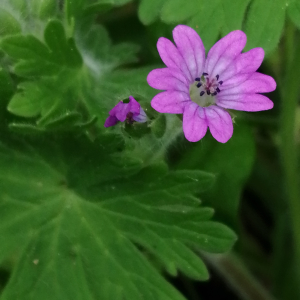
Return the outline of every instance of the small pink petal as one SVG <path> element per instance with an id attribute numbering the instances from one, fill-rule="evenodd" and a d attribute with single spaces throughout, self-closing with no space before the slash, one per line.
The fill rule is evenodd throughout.
<path id="1" fill-rule="evenodd" d="M 177 47 L 183 58 L 192 76 L 191 80 L 193 80 L 197 77 L 201 76 L 203 72 L 205 60 L 205 49 L 201 39 L 196 31 L 190 27 L 185 25 L 179 25 L 174 28 L 173 33 L 173 37 Z"/>
<path id="2" fill-rule="evenodd" d="M 153 98 L 151 102 L 151 106 L 157 111 L 161 113 L 173 113 L 178 114 L 183 113 L 183 108 L 185 103 L 189 101 L 191 101 L 188 94 L 182 92 L 176 91 L 166 91 L 158 94 Z"/>
<path id="3" fill-rule="evenodd" d="M 273 103 L 269 98 L 263 95 L 257 94 L 236 94 L 234 95 L 230 95 L 219 97 L 217 99 L 217 105 L 224 108 L 245 111 L 252 111 L 252 112 L 272 109 L 274 104 Z"/>
<path id="4" fill-rule="evenodd" d="M 221 87 L 225 89 L 222 89 L 218 96 L 218 98 L 223 99 L 223 96 L 239 94 L 265 93 L 273 91 L 276 89 L 276 83 L 274 79 L 270 76 L 255 72 L 248 79 L 242 83 L 238 85 L 235 85 L 231 88 L 227 88 L 226 90 L 223 86 Z"/>
<path id="5" fill-rule="evenodd" d="M 131 112 L 135 114 L 139 114 L 140 112 L 140 104 L 131 96 L 129 96 L 129 101 L 127 110 L 129 111 L 127 112 Z"/>
<path id="6" fill-rule="evenodd" d="M 229 113 L 223 109 L 213 105 L 212 106 L 204 108 L 209 128 L 212 135 L 218 142 L 225 143 L 230 139 L 233 133 L 233 126 L 232 119 Z"/>
<path id="7" fill-rule="evenodd" d="M 183 128 L 184 134 L 187 140 L 191 142 L 196 142 L 203 138 L 205 135 L 207 131 L 207 122 L 203 108 L 199 106 L 195 103 L 191 101 L 191 102 L 185 105 L 183 116 Z"/>
<path id="8" fill-rule="evenodd" d="M 129 103 L 123 103 L 121 100 L 115 107 L 115 115 L 119 121 L 124 122 L 126 119 L 127 115 L 130 110 L 130 108 Z M 108 113 L 111 115 L 112 110 Z"/>
<path id="9" fill-rule="evenodd" d="M 209 74 L 211 78 L 216 76 L 223 72 L 234 60 L 237 56 L 241 54 L 242 49 L 246 46 L 246 37 L 245 33 L 239 30 L 231 32 L 217 42 L 210 50 L 208 54 L 206 62 L 205 71 Z"/>
<path id="10" fill-rule="evenodd" d="M 134 115 L 133 117 L 133 121 L 134 120 L 140 123 L 145 123 L 147 120 L 147 116 L 143 109 L 140 106 L 140 111 L 139 113 Z"/>
<path id="11" fill-rule="evenodd" d="M 147 81 L 150 86 L 156 89 L 163 90 L 173 90 L 182 91 L 188 93 L 189 91 L 189 84 L 187 80 L 183 74 L 179 71 L 176 69 L 167 68 L 164 68 L 160 69 L 155 69 L 150 72 L 147 77 Z"/>
<path id="12" fill-rule="evenodd" d="M 191 81 L 191 74 L 183 58 L 179 52 L 179 51 L 171 41 L 163 37 L 162 37 L 158 39 L 157 46 L 158 51 L 162 60 L 165 64 L 166 66 L 170 68 L 174 68 L 180 70 L 186 78 L 190 81 Z"/>
<path id="13" fill-rule="evenodd" d="M 251 74 L 257 70 L 260 66 L 263 60 L 264 56 L 264 50 L 261 48 L 255 48 L 248 51 L 237 56 L 235 60 L 221 73 L 219 74 L 221 79 L 224 82 L 223 86 L 228 85 L 232 85 L 232 80 L 238 81 L 237 80 L 233 78 L 240 75 L 244 75 Z"/>
<path id="14" fill-rule="evenodd" d="M 104 127 L 108 127 L 113 126 L 118 123 L 119 120 L 114 116 L 109 116 L 106 120 L 104 126 Z"/>

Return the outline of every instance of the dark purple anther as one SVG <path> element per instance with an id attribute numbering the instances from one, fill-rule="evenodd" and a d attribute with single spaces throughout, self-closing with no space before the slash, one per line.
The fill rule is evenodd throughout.
<path id="1" fill-rule="evenodd" d="M 210 95 L 210 90 L 207 90 L 207 95 Z"/>
<path id="2" fill-rule="evenodd" d="M 134 114 L 132 112 L 128 112 L 126 116 L 126 122 L 129 124 L 133 124 L 134 123 L 134 119 L 133 118 Z"/>
<path id="3" fill-rule="evenodd" d="M 219 79 L 219 75 L 216 75 L 216 79 L 218 80 Z"/>
<path id="4" fill-rule="evenodd" d="M 204 72 L 203 75 L 203 76 L 207 76 L 209 74 Z"/>
<path id="5" fill-rule="evenodd" d="M 216 88 L 216 92 L 219 93 L 220 91 L 220 89 L 218 88 Z"/>
<path id="6" fill-rule="evenodd" d="M 194 79 L 196 80 L 194 81 L 200 81 L 200 78 L 198 77 Z"/>
<path id="7" fill-rule="evenodd" d="M 201 91 L 200 94 L 200 96 L 203 96 L 205 92 L 203 91 Z"/>
<path id="8" fill-rule="evenodd" d="M 219 84 L 222 85 L 223 83 L 223 81 L 219 81 Z"/>
<path id="9" fill-rule="evenodd" d="M 217 94 L 216 90 L 212 95 L 213 96 L 217 95 Z"/>
<path id="10" fill-rule="evenodd" d="M 197 86 L 198 89 L 202 84 L 201 82 L 198 83 L 197 83 L 196 87 Z"/>

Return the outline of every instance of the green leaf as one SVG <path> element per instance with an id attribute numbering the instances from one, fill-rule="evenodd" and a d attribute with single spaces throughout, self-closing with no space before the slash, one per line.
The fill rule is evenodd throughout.
<path id="1" fill-rule="evenodd" d="M 151 124 L 151 129 L 153 133 L 157 138 L 161 138 L 165 133 L 166 129 L 166 118 L 164 114 L 160 114 Z"/>
<path id="2" fill-rule="evenodd" d="M 7 112 L 6 108 L 9 101 L 15 91 L 15 87 L 12 79 L 9 74 L 6 70 L 0 69 L 0 126 L 2 134 L 3 134 L 3 129 L 8 127 L 7 126 Z"/>
<path id="3" fill-rule="evenodd" d="M 183 1 L 181 0 L 169 0 L 165 2 L 161 11 L 161 20 L 167 23 L 179 22 L 184 21 L 193 16 L 198 12 L 202 4 L 197 0 L 191 0 L 185 5 L 183 5 Z"/>
<path id="4" fill-rule="evenodd" d="M 243 29 L 243 24 L 246 23 L 245 29 L 248 39 L 247 50 L 256 47 L 263 47 L 267 53 L 272 51 L 278 44 L 283 28 L 285 15 L 286 1 L 276 0 L 252 0 L 247 19 L 245 13 L 250 1 L 251 0 L 230 1 L 232 0 L 218 0 L 202 1 L 192 0 L 188 1 L 182 0 L 175 0 L 153 1 L 141 0 L 139 8 L 139 18 L 145 25 L 149 25 L 159 16 L 164 23 L 172 24 L 185 23 L 197 31 L 202 39 L 207 50 L 215 43 L 220 33 L 224 36 L 231 31 L 239 29 Z M 291 12 L 291 17 L 297 24 L 297 13 L 298 5 L 295 0 L 290 6 Z"/>
<path id="5" fill-rule="evenodd" d="M 18 35 L 7 37 L 1 40 L 1 48 L 10 56 L 15 59 L 30 60 L 40 59 L 43 60 L 50 60 L 49 51 L 45 45 L 38 39 L 31 35 L 26 36 Z"/>
<path id="6" fill-rule="evenodd" d="M 76 0 L 78 1 L 70 0 L 65 0 L 65 8 L 67 17 L 69 22 L 71 22 L 72 18 L 78 16 L 83 11 L 86 0 Z"/>
<path id="7" fill-rule="evenodd" d="M 57 20 L 52 20 L 48 22 L 48 23 L 45 29 L 44 34 L 45 41 L 52 52 L 52 59 L 59 64 L 61 63 L 74 68 L 82 66 L 82 60 L 80 55 L 77 50 L 73 38 L 67 39 L 65 33 L 64 28 L 61 22 Z"/>
<path id="8" fill-rule="evenodd" d="M 179 270 L 195 279 L 208 279 L 207 271 L 201 259 L 192 251 L 193 247 L 211 252 L 221 252 L 229 250 L 235 239 L 233 232 L 223 225 L 209 220 L 213 214 L 210 208 L 200 208 L 192 194 L 206 188 L 213 178 L 210 174 L 199 171 L 168 171 L 164 166 L 153 166 L 134 173 L 118 166 L 110 158 L 110 154 L 116 152 L 119 146 L 113 141 L 104 137 L 94 144 L 84 139 L 79 143 L 65 136 L 60 142 L 63 147 L 58 147 L 58 141 L 45 145 L 45 141 L 41 141 L 41 146 L 16 144 L 17 151 L 6 145 L 0 146 L 0 221 L 0 261 L 15 252 L 18 258 L 11 277 L 2 294 L 2 299 L 58 299 L 62 296 L 66 299 L 133 299 L 180 300 L 184 299 L 158 272 L 146 257 L 153 256 L 173 275 Z"/>
<path id="9" fill-rule="evenodd" d="M 0 102 L 1 104 L 8 100 L 15 90 L 15 87 L 13 82 L 9 74 L 6 70 L 2 69 L 0 69 Z"/>
<path id="10" fill-rule="evenodd" d="M 80 76 L 75 72 L 69 72 L 65 71 L 56 76 L 42 78 L 33 82 L 29 81 L 25 81 L 19 84 L 18 88 L 19 90 L 13 97 L 8 105 L 8 109 L 10 112 L 23 117 L 40 117 L 36 121 L 39 127 L 44 127 L 51 123 L 54 126 L 53 122 L 62 122 L 61 118 L 66 117 L 66 111 L 67 113 L 67 119 L 74 117 L 74 114 L 79 114 L 74 111 L 79 100 L 78 94 L 81 88 L 80 81 Z"/>
<path id="11" fill-rule="evenodd" d="M 85 15 L 94 14 L 104 13 L 108 11 L 113 8 L 113 5 L 111 1 L 106 1 L 108 2 L 99 2 L 92 4 L 88 5 L 84 10 L 83 14 Z"/>
<path id="12" fill-rule="evenodd" d="M 221 27 L 222 33 L 222 35 L 225 35 L 234 30 L 241 29 L 244 19 L 246 9 L 250 1 L 251 0 L 242 0 L 236 1 L 226 0 L 221 1 L 223 16 L 223 26 Z"/>
<path id="13" fill-rule="evenodd" d="M 48 122 L 45 127 L 47 128 L 45 129 L 61 129 L 65 130 L 66 129 L 71 128 L 75 125 L 76 125 L 81 122 L 82 116 L 77 112 L 68 112 L 63 115 L 62 115 L 55 119 Z"/>
<path id="14" fill-rule="evenodd" d="M 300 4 L 299 2 L 295 0 L 291 0 L 287 8 L 287 12 L 290 18 L 293 22 L 298 28 L 299 30 L 300 26 Z"/>
<path id="15" fill-rule="evenodd" d="M 65 0 L 65 4 L 67 17 L 70 24 L 72 24 L 72 18 L 79 19 L 88 15 L 93 14 L 104 13 L 113 8 L 114 4 L 112 0 L 98 1 L 92 1 L 80 0 L 76 1 L 70 0 Z"/>
<path id="16" fill-rule="evenodd" d="M 141 21 L 144 25 L 148 25 L 152 23 L 158 18 L 159 14 L 160 11 L 164 4 L 165 0 L 154 0 L 150 1 L 146 0 L 142 0 L 139 6 L 138 11 L 138 15 Z"/>
<path id="17" fill-rule="evenodd" d="M 32 13 L 40 19 L 45 20 L 56 15 L 56 10 L 57 12 L 58 5 L 57 1 L 49 0 L 31 0 L 30 3 L 30 8 Z"/>
<path id="18" fill-rule="evenodd" d="M 7 10 L 3 8 L 0 7 L 0 34 L 1 36 L 15 34 L 21 32 L 21 26 L 17 19 Z"/>
<path id="19" fill-rule="evenodd" d="M 202 1 L 200 5 L 198 4 L 199 8 L 198 13 L 193 16 L 186 24 L 190 26 L 198 32 L 207 50 L 215 43 L 219 35 L 220 30 L 222 25 L 222 0 L 213 0 L 209 1 Z"/>
<path id="20" fill-rule="evenodd" d="M 24 82 L 19 84 L 18 88 L 21 92 L 16 93 L 13 97 L 9 103 L 8 108 L 10 112 L 19 116 L 28 117 L 34 117 L 40 114 L 41 110 L 41 103 L 43 94 L 38 86 L 35 82 Z"/>
<path id="21" fill-rule="evenodd" d="M 193 0 L 189 1 L 181 0 L 167 0 L 159 2 L 143 0 L 140 5 L 139 14 L 140 19 L 144 24 L 148 24 L 154 21 L 157 15 L 160 15 L 161 20 L 169 24 L 180 23 L 184 22 L 185 23 L 196 30 L 200 35 L 207 49 L 213 45 L 219 35 L 223 20 L 222 4 L 222 0 L 201 1 Z"/>
<path id="22" fill-rule="evenodd" d="M 217 213 L 233 225 L 237 225 L 236 221 L 241 193 L 246 180 L 250 174 L 254 161 L 254 143 L 250 128 L 239 122 L 235 125 L 233 137 L 225 144 L 221 144 L 217 142 L 211 137 L 206 137 L 204 142 L 193 145 L 190 149 L 179 162 L 178 167 L 183 168 L 200 169 L 217 175 L 214 188 L 205 193 L 206 204 L 212 205 L 216 209 Z"/>
<path id="23" fill-rule="evenodd" d="M 35 37 L 31 35 L 26 36 L 18 35 L 6 37 L 1 42 L 0 46 L 8 55 L 15 59 L 19 60 L 15 67 L 15 73 L 21 76 L 43 76 L 56 74 L 64 68 L 79 68 L 82 64 L 82 60 L 78 51 L 72 38 L 68 39 L 66 38 L 63 26 L 59 21 L 51 20 L 48 23 L 45 29 L 45 38 L 48 48 L 39 40 Z"/>
<path id="24" fill-rule="evenodd" d="M 32 124 L 22 123 L 10 123 L 8 127 L 9 127 L 10 130 L 16 133 L 22 134 L 25 135 L 35 135 L 40 134 L 45 132 L 46 131 L 42 128 L 40 128 Z"/>
<path id="25" fill-rule="evenodd" d="M 285 11 L 286 7 L 284 2 L 280 0 L 254 0 L 251 4 L 246 22 L 245 29 L 247 36 L 248 40 L 245 51 L 255 47 L 260 47 L 264 48 L 265 52 L 270 52 L 276 47 L 279 42 L 283 28 L 284 24 L 285 16 Z"/>
<path id="26" fill-rule="evenodd" d="M 76 42 L 83 56 L 87 66 L 94 75 L 98 77 L 106 73 L 123 64 L 135 62 L 136 60 L 136 54 L 139 49 L 139 46 L 129 43 L 121 43 L 116 45 L 112 45 L 107 31 L 104 26 L 96 24 L 91 24 L 90 19 L 89 21 L 80 23 L 79 22 L 76 28 Z"/>

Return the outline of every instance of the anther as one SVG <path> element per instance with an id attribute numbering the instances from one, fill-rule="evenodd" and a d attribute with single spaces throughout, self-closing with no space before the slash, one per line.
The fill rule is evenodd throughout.
<path id="1" fill-rule="evenodd" d="M 218 94 L 220 91 L 220 90 L 217 86 L 216 91 Z"/>
<path id="2" fill-rule="evenodd" d="M 200 81 L 200 78 L 198 77 L 194 79 L 196 80 L 194 81 Z"/>
<path id="3" fill-rule="evenodd" d="M 207 95 L 210 95 L 210 90 L 207 90 Z"/>
<path id="4" fill-rule="evenodd" d="M 218 80 L 219 79 L 219 75 L 216 75 L 216 79 Z"/>
<path id="5" fill-rule="evenodd" d="M 196 87 L 197 86 L 198 89 L 202 84 L 201 82 L 198 83 L 197 83 Z"/>
<path id="6" fill-rule="evenodd" d="M 217 91 L 216 91 L 211 95 L 213 96 L 217 95 Z"/>
<path id="7" fill-rule="evenodd" d="M 201 91 L 200 94 L 200 96 L 203 96 L 205 92 L 203 91 Z"/>
<path id="8" fill-rule="evenodd" d="M 219 84 L 222 85 L 223 83 L 223 81 L 219 81 Z"/>
<path id="9" fill-rule="evenodd" d="M 207 76 L 209 74 L 204 72 L 203 75 L 203 76 Z"/>

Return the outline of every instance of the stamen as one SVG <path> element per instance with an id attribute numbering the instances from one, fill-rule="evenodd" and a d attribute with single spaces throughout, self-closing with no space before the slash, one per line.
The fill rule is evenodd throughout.
<path id="1" fill-rule="evenodd" d="M 203 76 L 207 76 L 209 74 L 204 72 L 203 75 Z"/>
<path id="2" fill-rule="evenodd" d="M 198 83 L 197 83 L 196 87 L 197 85 L 197 88 L 201 87 L 202 83 L 200 82 Z"/>
<path id="3" fill-rule="evenodd" d="M 213 96 L 217 95 L 217 91 L 216 91 L 211 95 Z"/>
<path id="4" fill-rule="evenodd" d="M 218 80 L 219 79 L 219 75 L 216 75 L 216 79 Z"/>
<path id="5" fill-rule="evenodd" d="M 223 81 L 219 81 L 219 84 L 222 85 L 223 83 Z"/>
<path id="6" fill-rule="evenodd" d="M 196 80 L 194 81 L 200 81 L 200 78 L 198 77 L 194 79 Z"/>
<path id="7" fill-rule="evenodd" d="M 220 90 L 217 86 L 216 91 L 218 94 L 220 91 Z"/>
<path id="8" fill-rule="evenodd" d="M 201 91 L 200 94 L 200 96 L 203 96 L 205 92 L 203 91 Z"/>
<path id="9" fill-rule="evenodd" d="M 207 90 L 207 95 L 210 95 L 210 90 Z"/>

